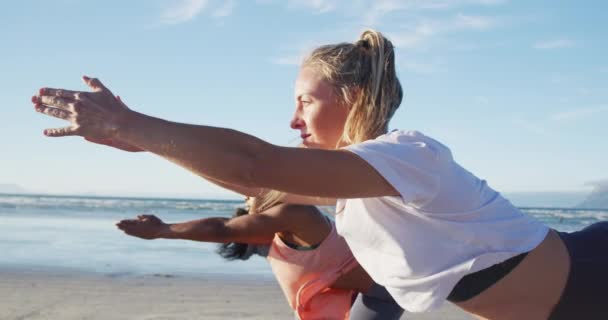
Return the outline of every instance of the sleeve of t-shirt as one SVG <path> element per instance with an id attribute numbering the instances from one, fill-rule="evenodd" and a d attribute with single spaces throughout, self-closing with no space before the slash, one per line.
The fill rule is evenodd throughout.
<path id="1" fill-rule="evenodd" d="M 418 206 L 422 206 L 432 201 L 439 190 L 440 180 L 439 176 L 440 156 L 438 152 L 427 143 L 416 141 L 400 141 L 400 139 L 376 139 L 345 147 L 345 149 L 356 154 L 368 163 L 389 183 L 396 189 L 404 202 Z"/>

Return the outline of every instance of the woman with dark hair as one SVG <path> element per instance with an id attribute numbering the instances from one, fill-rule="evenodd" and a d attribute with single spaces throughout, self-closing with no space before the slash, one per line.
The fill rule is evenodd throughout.
<path id="1" fill-rule="evenodd" d="M 260 212 L 238 208 L 233 218 L 214 217 L 180 223 L 167 224 L 154 215 L 139 215 L 137 219 L 123 220 L 117 223 L 117 227 L 129 235 L 145 239 L 179 239 L 221 243 L 217 253 L 228 260 L 246 260 L 255 254 L 266 257 L 279 284 L 292 309 L 300 319 L 399 319 L 403 311 L 390 296 L 386 290 L 375 283 L 356 261 L 343 238 L 337 234 L 334 223 L 314 206 L 278 204 Z M 358 299 L 353 303 L 356 294 Z"/>

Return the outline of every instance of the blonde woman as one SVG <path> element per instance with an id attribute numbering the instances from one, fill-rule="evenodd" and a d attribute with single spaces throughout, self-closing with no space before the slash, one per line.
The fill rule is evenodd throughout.
<path id="1" fill-rule="evenodd" d="M 521 212 L 483 180 L 461 167 L 454 158 L 450 149 L 434 139 L 416 131 L 389 131 L 389 121 L 401 103 L 403 92 L 395 71 L 395 53 L 392 43 L 379 32 L 367 30 L 356 41 L 320 46 L 303 61 L 295 86 L 295 112 L 290 126 L 301 133 L 302 141 L 309 149 L 280 147 L 235 130 L 177 123 L 155 118 L 132 110 L 114 98 L 112 92 L 96 79 L 84 78 L 92 92 L 45 89 L 33 99 L 39 112 L 68 120 L 72 126 L 45 131 L 48 137 L 79 135 L 97 139 L 111 139 L 155 153 L 211 181 L 249 195 L 263 194 L 268 188 L 284 192 L 284 202 L 337 205 L 336 229 L 345 238 L 355 257 L 374 280 L 385 287 L 400 305 L 407 310 L 417 312 L 435 309 L 448 299 L 470 313 L 489 319 L 605 319 L 608 313 L 603 292 L 608 285 L 608 225 L 603 221 L 577 233 L 560 234 Z"/>

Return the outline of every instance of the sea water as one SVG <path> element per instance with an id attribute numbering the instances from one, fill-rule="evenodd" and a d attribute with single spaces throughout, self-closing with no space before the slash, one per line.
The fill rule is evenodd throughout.
<path id="1" fill-rule="evenodd" d="M 226 261 L 216 254 L 218 244 L 179 240 L 144 240 L 126 235 L 114 225 L 118 220 L 134 217 L 139 214 L 154 214 L 169 223 L 212 217 L 230 217 L 238 206 L 242 206 L 242 201 L 216 200 L 156 199 L 33 195 L 0 195 L 0 268 L 25 269 L 39 269 L 60 268 L 103 273 L 113 275 L 150 274 L 171 276 L 180 274 L 199 275 L 213 274 L 230 275 L 248 275 L 271 277 L 271 270 L 263 257 L 253 257 L 247 261 Z M 520 208 L 525 212 L 535 217 L 549 226 L 560 231 L 576 231 L 595 222 L 608 220 L 608 210 L 594 210 L 563 208 Z"/>

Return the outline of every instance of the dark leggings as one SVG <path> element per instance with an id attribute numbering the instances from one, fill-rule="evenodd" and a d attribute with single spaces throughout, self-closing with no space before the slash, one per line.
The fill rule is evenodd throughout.
<path id="1" fill-rule="evenodd" d="M 587 227 L 580 231 L 569 233 L 559 233 L 567 248 L 570 255 L 571 267 L 566 286 L 558 304 L 553 310 L 549 320 L 570 320 L 574 319 L 595 320 L 608 320 L 608 221 L 596 223 Z"/>
<path id="2" fill-rule="evenodd" d="M 400 318 L 404 311 L 395 301 L 386 290 L 385 288 L 375 283 L 365 294 L 359 293 L 351 308 L 350 317 L 351 320 L 395 320 Z"/>

